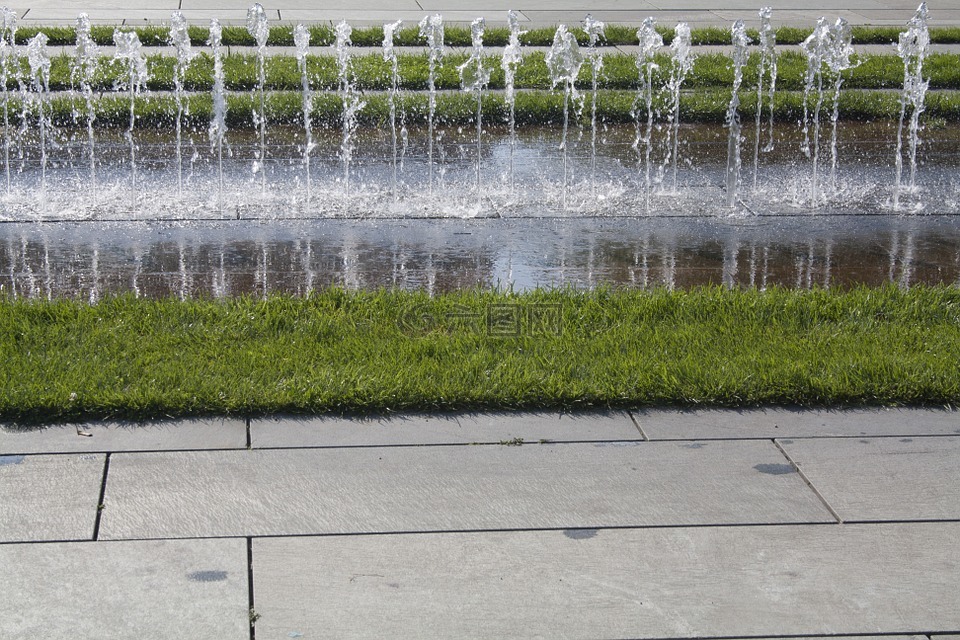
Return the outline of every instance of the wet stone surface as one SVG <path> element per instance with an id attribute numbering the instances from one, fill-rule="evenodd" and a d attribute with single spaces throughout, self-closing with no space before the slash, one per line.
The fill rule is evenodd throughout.
<path id="1" fill-rule="evenodd" d="M 302 294 L 331 285 L 354 289 L 386 287 L 438 292 L 490 286 L 587 288 L 604 284 L 633 288 L 688 287 L 711 284 L 731 287 L 776 286 L 795 288 L 932 283 L 956 284 L 960 279 L 960 230 L 951 217 L 808 216 L 783 218 L 702 218 L 458 220 L 341 220 L 256 222 L 122 223 L 0 224 L 0 290 L 23 297 L 78 297 L 94 301 L 109 293 L 131 292 L 145 297 L 257 295 L 272 293 Z"/>

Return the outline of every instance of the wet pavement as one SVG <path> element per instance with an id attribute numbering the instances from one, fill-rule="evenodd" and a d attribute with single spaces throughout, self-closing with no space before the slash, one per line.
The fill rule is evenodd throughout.
<path id="1" fill-rule="evenodd" d="M 801 216 L 781 217 L 584 219 L 239 221 L 174 223 L 56 223 L 0 225 L 0 290 L 20 297 L 73 297 L 95 300 L 105 295 L 128 292 L 147 297 L 213 297 L 278 293 L 301 295 L 322 287 L 415 289 L 436 292 L 483 287 L 526 289 L 537 287 L 689 287 L 703 285 L 806 288 L 869 285 L 957 284 L 960 280 L 960 228 L 953 216 Z"/>

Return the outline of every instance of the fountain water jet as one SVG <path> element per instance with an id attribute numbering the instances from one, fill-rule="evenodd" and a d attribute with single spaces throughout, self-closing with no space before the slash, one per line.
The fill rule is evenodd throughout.
<path id="1" fill-rule="evenodd" d="M 254 116 L 254 122 L 259 130 L 260 151 L 257 160 L 254 164 L 254 172 L 260 172 L 262 195 L 266 190 L 266 126 L 267 122 L 265 106 L 265 69 L 266 47 L 269 35 L 269 28 L 266 14 L 261 4 L 256 3 L 248 9 L 246 21 L 246 29 L 254 39 L 257 46 L 258 91 L 259 95 L 259 109 Z"/>
<path id="2" fill-rule="evenodd" d="M 177 107 L 176 124 L 176 152 L 178 176 L 178 195 L 182 197 L 183 190 L 182 165 L 182 120 L 185 113 L 189 114 L 188 104 L 185 109 L 184 94 L 184 85 L 186 72 L 195 55 L 191 47 L 191 43 L 186 19 L 181 12 L 177 11 L 172 13 L 169 35 L 169 41 L 177 50 L 177 62 L 173 73 L 175 99 Z"/>
<path id="3" fill-rule="evenodd" d="M 510 32 L 508 43 L 503 52 L 501 63 L 504 74 L 505 90 L 505 99 L 508 109 L 510 154 L 509 155 L 509 175 L 511 192 L 513 191 L 515 182 L 514 171 L 514 160 L 516 144 L 515 107 L 516 98 L 515 89 L 515 78 L 516 70 L 523 58 L 521 50 L 520 36 L 527 32 L 520 29 L 518 14 L 511 9 L 508 13 L 508 24 Z"/>
<path id="4" fill-rule="evenodd" d="M 384 36 L 382 45 L 384 60 L 390 64 L 391 70 L 391 84 L 388 96 L 389 111 L 392 139 L 392 193 L 394 202 L 398 202 L 398 183 L 397 172 L 398 158 L 396 105 L 399 92 L 399 79 L 398 58 L 394 44 L 395 34 L 402 24 L 402 20 L 391 23 L 386 23 L 383 28 Z"/>
<path id="5" fill-rule="evenodd" d="M 653 18 L 646 18 L 637 32 L 639 47 L 635 63 L 639 71 L 641 88 L 634 105 L 636 134 L 634 142 L 634 148 L 640 156 L 640 144 L 643 143 L 644 191 L 645 209 L 648 213 L 650 208 L 651 180 L 651 161 L 653 126 L 654 122 L 653 105 L 653 88 L 652 84 L 653 72 L 659 67 L 654 60 L 654 56 L 663 45 L 663 38 L 655 29 L 656 24 Z M 640 102 L 644 102 L 646 113 L 646 124 L 645 133 L 641 136 L 641 128 L 640 113 L 638 106 Z"/>
<path id="6" fill-rule="evenodd" d="M 208 131 L 212 149 L 216 149 L 217 157 L 218 179 L 218 211 L 223 214 L 223 196 L 224 190 L 223 167 L 223 141 L 227 131 L 226 118 L 227 108 L 225 94 L 225 83 L 223 65 L 222 36 L 222 28 L 218 20 L 214 18 L 210 23 L 208 44 L 212 50 L 214 65 L 214 79 L 212 92 L 213 114 Z M 237 216 L 239 220 L 239 209 Z"/>
<path id="7" fill-rule="evenodd" d="M 825 18 L 821 17 L 815 29 L 801 45 L 807 60 L 803 101 L 803 126 L 804 140 L 802 146 L 803 154 L 812 159 L 812 176 L 810 194 L 811 205 L 815 207 L 819 205 L 818 163 L 819 158 L 820 115 L 824 98 L 823 91 L 823 67 L 830 54 L 831 28 Z M 814 90 L 816 84 L 816 99 L 814 108 L 811 110 L 809 105 L 810 95 Z M 812 137 L 810 133 L 811 123 L 813 128 Z"/>
<path id="8" fill-rule="evenodd" d="M 90 178 L 94 199 L 97 193 L 94 124 L 96 117 L 92 84 L 94 76 L 98 68 L 99 48 L 93 40 L 91 34 L 91 25 L 87 14 L 81 13 L 77 18 L 75 31 L 76 35 L 75 53 L 71 71 L 71 78 L 74 86 L 79 85 L 81 96 L 85 102 Z"/>
<path id="9" fill-rule="evenodd" d="M 928 12 L 925 2 L 920 4 L 915 15 L 908 23 L 906 31 L 900 34 L 897 48 L 898 54 L 904 63 L 904 77 L 903 88 L 900 99 L 900 111 L 896 153 L 896 179 L 893 198 L 893 209 L 898 210 L 901 191 L 903 161 L 902 156 L 902 142 L 904 121 L 908 107 L 911 113 L 909 125 L 909 145 L 910 167 L 909 189 L 915 190 L 916 154 L 919 143 L 919 118 L 925 109 L 925 96 L 930 82 L 923 79 L 923 65 L 930 43 L 928 27 Z"/>
<path id="10" fill-rule="evenodd" d="M 585 58 L 590 62 L 591 70 L 591 193 L 595 198 L 596 192 L 596 151 L 597 129 L 597 103 L 598 79 L 603 67 L 603 55 L 598 46 L 598 41 L 604 36 L 605 26 L 603 22 L 594 19 L 591 14 L 587 14 L 582 25 L 588 37 L 588 46 Z"/>
<path id="11" fill-rule="evenodd" d="M 821 198 L 819 179 L 820 116 L 824 98 L 823 86 L 825 69 L 833 84 L 831 122 L 832 127 L 831 144 L 831 192 L 836 193 L 837 145 L 837 124 L 839 117 L 839 100 L 845 71 L 853 67 L 852 29 L 845 19 L 839 18 L 834 25 L 829 25 L 825 18 L 820 18 L 817 27 L 801 46 L 807 58 L 807 69 L 805 77 L 803 130 L 804 134 L 803 150 L 805 155 L 812 158 L 812 170 L 810 200 L 812 206 L 819 206 Z M 810 95 L 816 83 L 816 100 L 813 110 L 809 108 Z M 810 131 L 811 122 L 813 127 L 812 137 Z"/>
<path id="12" fill-rule="evenodd" d="M 365 104 L 356 93 L 353 86 L 351 64 L 351 43 L 352 27 L 342 20 L 335 28 L 336 37 L 335 44 L 339 77 L 339 87 L 342 103 L 342 133 L 340 155 L 343 166 L 344 194 L 349 195 L 350 191 L 350 166 L 354 149 L 354 143 L 352 138 L 357 126 L 357 114 Z"/>
<path id="13" fill-rule="evenodd" d="M 436 106 L 436 88 L 435 84 L 436 68 L 444 54 L 444 27 L 442 18 L 439 14 L 423 17 L 419 25 L 419 35 L 426 40 L 428 51 L 428 192 L 432 194 L 433 186 L 433 158 L 434 136 L 434 121 Z"/>
<path id="14" fill-rule="evenodd" d="M 826 62 L 833 78 L 834 87 L 832 99 L 831 126 L 831 167 L 830 184 L 831 192 L 836 196 L 837 188 L 837 168 L 838 164 L 837 149 L 837 128 L 839 117 L 839 100 L 845 72 L 855 66 L 852 57 L 855 53 L 852 43 L 852 29 L 848 21 L 843 18 L 838 18 L 831 30 Z"/>
<path id="15" fill-rule="evenodd" d="M 136 147 L 133 135 L 136 117 L 135 107 L 136 98 L 147 85 L 148 79 L 146 60 L 142 50 L 142 46 L 136 31 L 114 31 L 114 42 L 116 46 L 115 60 L 125 65 L 127 73 L 126 77 L 122 76 L 118 82 L 119 86 L 127 88 L 129 97 L 129 124 L 125 136 L 130 146 L 131 172 L 131 196 L 134 212 L 137 208 L 137 190 Z"/>
<path id="16" fill-rule="evenodd" d="M 6 182 L 7 195 L 11 194 L 10 145 L 9 106 L 9 96 L 8 85 L 11 75 L 17 78 L 19 65 L 16 48 L 17 16 L 15 12 L 4 6 L 0 8 L 0 82 L 2 82 L 2 94 L 4 121 L 4 147 Z"/>
<path id="17" fill-rule="evenodd" d="M 49 52 L 47 48 L 48 37 L 41 32 L 29 40 L 27 47 L 28 59 L 32 80 L 32 101 L 37 112 L 39 129 L 41 153 L 41 193 L 46 193 L 47 155 L 47 131 L 52 125 L 48 108 L 51 62 Z"/>
<path id="18" fill-rule="evenodd" d="M 296 48 L 296 55 L 301 76 L 302 94 L 302 109 L 305 138 L 303 152 L 303 162 L 305 171 L 306 193 L 306 201 L 308 208 L 311 201 L 311 180 L 310 159 L 312 151 L 315 147 L 312 131 L 312 112 L 313 98 L 308 71 L 307 59 L 310 45 L 310 31 L 302 24 L 297 24 L 294 30 L 294 40 Z"/>
<path id="19" fill-rule="evenodd" d="M 561 25 L 557 28 L 551 49 L 546 55 L 546 63 L 552 79 L 553 88 L 562 83 L 564 92 L 563 111 L 564 115 L 562 139 L 560 147 L 563 154 L 562 206 L 565 210 L 567 206 L 567 186 L 568 178 L 567 139 L 569 116 L 569 105 L 571 98 L 575 101 L 579 98 L 575 85 L 583 60 L 575 35 L 567 31 L 566 25 Z"/>
<path id="20" fill-rule="evenodd" d="M 692 43 L 691 29 L 687 23 L 681 22 L 676 25 L 674 38 L 670 45 L 673 61 L 670 78 L 667 87 L 671 95 L 670 110 L 667 144 L 667 161 L 672 167 L 672 193 L 678 193 L 679 134 L 680 106 L 681 89 L 686 77 L 693 68 L 694 58 L 691 47 Z"/>
<path id="21" fill-rule="evenodd" d="M 741 163 L 740 147 L 741 143 L 741 127 L 739 113 L 739 91 L 741 87 L 743 76 L 743 69 L 747 61 L 750 41 L 743 20 L 738 20 L 731 26 L 731 34 L 733 47 L 734 79 L 732 94 L 726 116 L 726 125 L 729 130 L 726 175 L 726 203 L 728 208 L 734 208 L 737 204 L 740 179 Z"/>
<path id="22" fill-rule="evenodd" d="M 490 70 L 484 66 L 483 53 L 483 38 L 485 27 L 485 22 L 483 18 L 477 18 L 471 23 L 472 52 L 466 61 L 457 68 L 461 79 L 461 86 L 463 91 L 476 93 L 477 100 L 476 113 L 476 188 L 478 206 L 481 195 L 481 161 L 482 117 L 482 96 L 490 78 Z"/>
<path id="23" fill-rule="evenodd" d="M 773 132 L 774 116 L 774 101 L 778 71 L 776 45 L 776 33 L 771 24 L 772 7 L 763 7 L 759 12 L 761 23 L 759 34 L 760 62 L 758 70 L 757 91 L 757 102 L 755 118 L 756 127 L 754 155 L 753 188 L 755 192 L 758 187 L 759 161 L 761 147 L 763 107 L 766 93 L 769 107 L 769 141 L 761 150 L 769 153 L 774 147 L 774 136 Z"/>

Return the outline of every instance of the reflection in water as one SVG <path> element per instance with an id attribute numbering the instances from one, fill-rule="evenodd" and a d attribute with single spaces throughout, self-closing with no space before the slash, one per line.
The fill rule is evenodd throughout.
<path id="1" fill-rule="evenodd" d="M 480 286 L 505 288 L 622 286 L 631 288 L 684 287 L 713 284 L 730 288 L 779 286 L 799 288 L 894 284 L 907 288 L 918 283 L 960 283 L 960 233 L 951 217 L 842 216 L 751 219 L 591 219 L 320 221 L 255 222 L 245 221 L 197 223 L 15 224 L 0 225 L 0 290 L 14 296 L 32 298 L 79 297 L 93 303 L 107 294 L 127 292 L 146 297 L 216 297 L 284 293 L 303 295 L 324 287 L 418 289 L 433 293 Z"/>

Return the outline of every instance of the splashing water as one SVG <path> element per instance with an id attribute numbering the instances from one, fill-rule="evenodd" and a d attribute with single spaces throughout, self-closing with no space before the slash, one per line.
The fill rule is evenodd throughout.
<path id="1" fill-rule="evenodd" d="M 757 93 L 757 102 L 755 118 L 756 130 L 755 137 L 753 183 L 754 192 L 758 189 L 759 160 L 760 152 L 771 152 L 774 147 L 774 101 L 778 71 L 776 45 L 776 33 L 771 23 L 772 13 L 772 7 L 763 7 L 759 12 L 761 23 L 759 34 L 760 62 L 758 70 Z M 765 96 L 769 107 L 769 141 L 761 150 L 762 126 L 762 119 Z"/>
<path id="2" fill-rule="evenodd" d="M 304 137 L 303 160 L 305 175 L 307 204 L 309 208 L 311 200 L 311 175 L 310 160 L 312 151 L 315 147 L 312 130 L 312 115 L 313 97 L 308 70 L 307 60 L 310 46 L 310 30 L 302 24 L 298 24 L 294 29 L 294 41 L 296 48 L 296 56 L 301 75 L 302 95 L 302 113 L 304 128 Z"/>
<path id="3" fill-rule="evenodd" d="M 603 67 L 603 55 L 598 46 L 598 41 L 604 36 L 605 26 L 603 22 L 594 19 L 591 14 L 587 14 L 582 25 L 588 37 L 588 46 L 585 58 L 589 61 L 591 68 L 591 194 L 596 196 L 596 151 L 597 129 L 597 105 L 598 79 Z"/>
<path id="4" fill-rule="evenodd" d="M 659 68 L 654 59 L 655 54 L 663 45 L 663 38 L 655 29 L 656 24 L 654 18 L 648 18 L 643 21 L 641 28 L 637 32 L 639 46 L 635 62 L 640 76 L 641 89 L 636 98 L 634 109 L 634 119 L 636 131 L 634 147 L 639 157 L 641 142 L 643 146 L 644 192 L 645 209 L 649 212 L 650 207 L 651 179 L 651 161 L 653 126 L 653 90 L 652 81 L 654 71 Z M 646 113 L 646 124 L 645 133 L 641 135 L 640 111 L 638 107 L 640 102 L 644 102 Z"/>
<path id="5" fill-rule="evenodd" d="M 567 139 L 569 116 L 569 103 L 571 99 L 576 100 L 580 97 L 575 88 L 575 83 L 584 60 L 575 36 L 568 31 L 565 25 L 561 25 L 557 28 L 551 49 L 546 55 L 546 63 L 552 79 L 553 88 L 562 83 L 564 95 L 563 108 L 564 117 L 562 138 L 560 148 L 563 153 L 563 170 L 562 201 L 564 210 L 567 205 L 567 186 L 568 178 Z"/>
<path id="6" fill-rule="evenodd" d="M 32 82 L 32 102 L 37 114 L 39 128 L 41 152 L 41 193 L 46 192 L 47 146 L 47 131 L 51 126 L 49 108 L 49 86 L 51 63 L 49 52 L 47 47 L 48 37 L 41 31 L 28 41 L 27 50 Z"/>
<path id="7" fill-rule="evenodd" d="M 843 18 L 839 18 L 830 30 L 829 46 L 827 52 L 826 62 L 833 80 L 833 88 L 831 122 L 831 165 L 830 184 L 831 192 L 836 196 L 837 188 L 837 168 L 838 164 L 837 141 L 837 128 L 839 117 L 839 100 L 845 72 L 857 65 L 853 61 L 855 51 L 852 45 L 852 29 L 848 21 Z"/>
<path id="8" fill-rule="evenodd" d="M 729 130 L 728 145 L 728 153 L 726 173 L 726 184 L 727 208 L 734 208 L 737 204 L 740 179 L 741 163 L 740 147 L 741 143 L 741 126 L 739 114 L 739 91 L 741 87 L 743 78 L 743 69 L 747 61 L 750 41 L 743 20 L 738 20 L 731 26 L 731 34 L 733 47 L 734 79 L 731 100 L 728 106 L 725 123 Z"/>
<path id="9" fill-rule="evenodd" d="M 217 153 L 218 183 L 218 210 L 223 213 L 224 182 L 223 175 L 223 142 L 227 131 L 226 118 L 227 108 L 225 94 L 225 82 L 223 66 L 222 35 L 222 28 L 218 20 L 214 18 L 210 23 L 208 44 L 212 50 L 214 65 L 214 79 L 212 92 L 213 112 L 208 131 L 209 138 L 211 142 L 211 149 L 215 149 Z"/>
<path id="10" fill-rule="evenodd" d="M 0 82 L 2 82 L 2 92 L 4 127 L 4 147 L 6 182 L 7 194 L 11 193 L 10 146 L 9 105 L 8 83 L 11 76 L 17 77 L 19 64 L 16 48 L 17 16 L 15 12 L 4 6 L 0 8 Z"/>
<path id="11" fill-rule="evenodd" d="M 434 122 L 436 106 L 436 88 L 435 84 L 436 68 L 444 54 L 444 27 L 442 17 L 438 14 L 424 17 L 419 24 L 419 35 L 426 40 L 428 51 L 428 191 L 432 194 L 433 186 L 433 159 L 434 137 Z"/>
<path id="12" fill-rule="evenodd" d="M 908 108 L 910 112 L 909 133 L 909 146 L 910 166 L 909 189 L 915 189 L 916 155 L 919 142 L 919 118 L 925 109 L 925 96 L 930 82 L 923 79 L 923 64 L 929 48 L 928 13 L 925 2 L 918 7 L 916 14 L 908 23 L 907 31 L 900 33 L 897 51 L 904 63 L 904 79 L 900 102 L 900 111 L 896 155 L 896 179 L 893 198 L 893 208 L 898 211 L 900 202 L 903 163 L 902 154 L 902 142 L 904 122 Z"/>
<path id="13" fill-rule="evenodd" d="M 93 40 L 91 34 L 91 25 L 87 14 L 81 13 L 78 17 L 76 23 L 76 42 L 74 58 L 71 69 L 71 79 L 74 86 L 79 85 L 81 96 L 85 102 L 90 175 L 93 197 L 97 195 L 96 180 L 96 169 L 94 123 L 96 118 L 92 85 L 93 79 L 98 67 L 99 48 Z"/>
<path id="14" fill-rule="evenodd" d="M 335 44 L 339 77 L 339 89 L 343 106 L 342 117 L 342 134 L 340 155 L 343 166 L 344 191 L 348 196 L 350 191 L 350 166 L 354 149 L 353 135 L 357 126 L 357 114 L 365 104 L 356 93 L 353 86 L 351 64 L 351 43 L 352 27 L 342 20 L 335 28 L 336 38 Z"/>
<path id="15" fill-rule="evenodd" d="M 399 93 L 399 82 L 398 59 L 394 43 L 395 34 L 402 24 L 402 20 L 391 23 L 387 23 L 383 25 L 384 36 L 382 45 L 383 49 L 383 59 L 391 65 L 391 85 L 388 97 L 389 111 L 392 139 L 392 191 L 394 203 L 398 201 L 398 159 L 397 108 L 397 100 Z"/>
<path id="16" fill-rule="evenodd" d="M 250 35 L 255 39 L 257 46 L 258 89 L 259 97 L 259 109 L 254 116 L 254 123 L 259 129 L 260 150 L 258 158 L 254 165 L 254 171 L 260 173 L 261 183 L 261 194 L 266 192 L 266 126 L 267 122 L 265 106 L 265 67 L 266 47 L 269 34 L 269 28 L 266 14 L 261 4 L 256 3 L 247 10 L 246 27 Z"/>
<path id="17" fill-rule="evenodd" d="M 672 166 L 672 193 L 678 193 L 679 134 L 680 106 L 681 90 L 686 77 L 692 69 L 695 57 L 692 51 L 692 39 L 690 27 L 687 23 L 681 22 L 676 25 L 674 38 L 670 45 L 673 62 L 667 88 L 671 97 L 667 145 L 668 153 L 666 161 Z"/>
<path id="18" fill-rule="evenodd" d="M 173 75 L 175 99 L 177 107 L 176 124 L 176 152 L 178 175 L 178 194 L 182 197 L 182 123 L 183 115 L 188 112 L 188 107 L 185 108 L 184 95 L 185 76 L 188 68 L 196 53 L 192 51 L 187 22 L 182 12 L 176 11 L 172 14 L 169 32 L 169 43 L 176 48 L 177 60 Z"/>
<path id="19" fill-rule="evenodd" d="M 118 78 L 118 86 L 127 88 L 129 99 L 129 125 L 125 135 L 130 147 L 131 169 L 131 195 L 134 213 L 137 209 L 137 190 L 136 147 L 133 136 L 136 117 L 135 108 L 136 98 L 147 85 L 148 79 L 146 60 L 142 50 L 142 46 L 136 31 L 114 31 L 114 42 L 116 47 L 115 60 L 126 66 L 127 75 Z"/>
<path id="20" fill-rule="evenodd" d="M 66 101 L 58 102 L 56 91 L 63 79 L 55 67 L 51 77 L 48 57 L 40 38 L 34 38 L 28 46 L 15 46 L 16 14 L 9 11 L 0 15 L 0 69 L 4 75 L 5 145 L 8 193 L 16 184 L 18 166 L 10 167 L 10 149 L 19 154 L 19 172 L 24 174 L 23 188 L 18 187 L 5 201 L 3 215 L 19 220 L 24 213 L 39 211 L 41 216 L 84 217 L 91 202 L 96 201 L 93 216 L 122 217 L 128 209 L 127 188 L 132 191 L 134 206 L 158 196 L 163 197 L 159 205 L 137 209 L 138 216 L 176 217 L 179 211 L 212 211 L 214 207 L 212 190 L 195 198 L 190 186 L 191 167 L 205 167 L 211 184 L 219 172 L 219 204 L 222 213 L 225 200 L 230 207 L 230 192 L 224 190 L 224 179 L 231 186 L 231 162 L 224 163 L 223 152 L 226 128 L 226 109 L 224 81 L 225 48 L 215 68 L 213 107 L 210 128 L 211 149 L 195 151 L 191 160 L 190 111 L 194 99 L 186 87 L 195 69 L 189 68 L 197 47 L 191 47 L 187 23 L 179 11 L 171 15 L 168 41 L 173 61 L 169 64 L 171 91 L 148 101 L 141 97 L 146 83 L 147 61 L 138 39 L 131 33 L 117 35 L 117 51 L 111 75 L 119 77 L 113 92 L 107 91 L 102 104 L 94 86 L 102 80 L 100 64 L 108 62 L 109 54 L 102 59 L 90 32 L 90 22 L 83 14 L 77 20 L 76 45 L 70 66 L 71 92 Z M 432 191 L 437 197 L 428 201 L 403 182 L 401 142 L 406 146 L 407 133 L 397 113 L 403 106 L 395 42 L 400 22 L 384 25 L 383 70 L 392 76 L 381 99 L 389 109 L 391 140 L 373 141 L 372 149 L 378 149 L 377 143 L 386 145 L 386 153 L 373 160 L 369 174 L 361 173 L 358 152 L 367 146 L 357 136 L 357 117 L 363 95 L 357 87 L 356 66 L 361 60 L 352 58 L 351 29 L 343 23 L 338 29 L 337 60 L 340 81 L 337 96 L 343 102 L 343 133 L 339 144 L 332 142 L 333 149 L 340 148 L 341 165 L 336 162 L 330 168 L 311 156 L 321 139 L 313 108 L 318 97 L 309 74 L 316 60 L 308 58 L 310 34 L 308 29 L 299 24 L 293 31 L 302 88 L 302 101 L 292 109 L 303 116 L 304 130 L 277 129 L 271 131 L 281 152 L 265 146 L 266 101 L 272 107 L 272 92 L 265 97 L 265 63 L 260 64 L 260 110 L 256 107 L 257 96 L 251 91 L 237 101 L 252 107 L 255 130 L 250 133 L 254 148 L 259 133 L 259 153 L 248 151 L 244 164 L 250 186 L 240 196 L 245 199 L 236 209 L 244 215 L 248 210 L 255 215 L 275 215 L 281 184 L 292 186 L 290 196 L 283 195 L 284 204 L 293 204 L 292 210 L 303 210 L 304 197 L 308 209 L 319 202 L 321 183 L 335 185 L 333 190 L 344 190 L 352 196 L 348 205 L 350 214 L 364 215 L 385 212 L 402 215 L 422 213 L 438 204 L 436 208 L 455 215 L 472 215 L 475 188 L 479 199 L 483 175 L 505 176 L 504 157 L 485 146 L 494 133 L 490 125 L 490 111 L 483 113 L 491 98 L 486 96 L 494 60 L 484 60 L 484 23 L 479 19 L 472 24 L 473 48 L 457 61 L 461 87 L 466 92 L 475 92 L 476 98 L 463 96 L 470 112 L 476 110 L 476 132 L 470 126 L 447 128 L 445 119 L 432 109 L 436 99 L 436 84 L 448 80 L 451 69 L 437 64 L 443 52 L 442 23 L 439 16 L 428 17 L 421 26 L 431 45 L 430 56 L 434 63 L 430 115 L 430 185 L 436 172 L 441 189 Z M 577 37 L 559 28 L 549 55 L 549 68 L 555 93 L 563 82 L 564 126 L 560 149 L 563 153 L 562 188 L 559 180 L 561 159 L 555 151 L 544 165 L 532 160 L 523 165 L 518 158 L 516 184 L 514 173 L 514 156 L 519 143 L 515 109 L 518 99 L 516 86 L 519 72 L 527 70 L 522 60 L 520 23 L 516 12 L 507 14 L 510 25 L 509 41 L 500 62 L 507 91 L 504 106 L 510 105 L 510 194 L 484 192 L 483 203 L 495 211 L 524 215 L 533 208 L 540 212 L 558 208 L 562 191 L 564 209 L 585 205 L 600 215 L 621 213 L 630 209 L 639 210 L 641 196 L 648 211 L 657 206 L 654 197 L 657 187 L 667 191 L 672 167 L 673 193 L 678 193 L 680 98 L 692 71 L 695 48 L 691 48 L 689 28 L 684 24 L 677 25 L 671 48 L 672 64 L 659 52 L 662 42 L 651 18 L 638 33 L 639 51 L 634 63 L 640 75 L 640 89 L 635 95 L 632 127 L 598 131 L 598 117 L 603 128 L 604 97 L 596 89 L 605 82 L 600 75 L 614 60 L 601 55 L 605 25 L 588 15 L 583 23 L 583 31 L 574 30 Z M 771 166 L 771 170 L 788 172 L 798 167 L 802 176 L 787 181 L 787 188 L 777 192 L 753 193 L 757 200 L 767 196 L 774 205 L 768 213 L 781 213 L 801 202 L 819 206 L 825 203 L 852 210 L 860 203 L 877 207 L 877 180 L 860 185 L 854 173 L 848 175 L 838 170 L 839 99 L 849 71 L 856 63 L 849 24 L 842 19 L 833 24 L 821 19 L 813 35 L 803 45 L 807 72 L 805 77 L 803 133 L 795 129 L 790 135 L 793 139 L 804 137 L 806 153 L 812 161 L 812 177 L 805 158 L 799 167 Z M 908 196 L 912 208 L 916 208 L 916 156 L 927 85 L 923 77 L 922 66 L 929 47 L 929 36 L 926 32 L 926 8 L 922 5 L 902 36 L 898 50 L 904 62 L 905 76 L 897 145 L 897 183 L 892 200 L 894 208 L 907 207 Z M 771 22 L 771 11 L 766 7 L 760 13 L 759 47 L 752 64 L 757 65 L 757 102 L 750 93 L 748 110 L 755 106 L 756 136 L 754 140 L 754 186 L 759 182 L 759 155 L 773 146 L 773 107 L 777 70 L 776 38 Z M 730 107 L 727 111 L 727 125 L 730 130 L 725 181 L 728 203 L 747 208 L 752 202 L 742 202 L 741 162 L 744 140 L 739 111 L 745 62 L 738 61 L 738 55 L 752 43 L 748 41 L 737 47 L 737 28 L 734 24 L 734 84 Z M 694 201 L 705 212 L 709 204 L 699 195 L 712 193 L 717 187 L 703 178 L 712 174 L 708 168 L 676 198 L 664 199 L 663 206 L 677 211 Z M 102 124 L 95 113 L 101 109 L 113 119 L 120 108 L 125 141 L 119 147 L 94 138 L 94 124 Z M 571 123 L 575 139 L 583 146 L 586 120 L 570 122 L 571 107 L 576 118 L 582 114 L 587 74 L 584 63 L 589 64 L 592 76 L 589 161 L 584 146 L 568 148 Z M 145 130 L 140 109 L 152 109 L 154 104 L 167 104 L 169 109 L 168 125 L 158 126 L 157 139 L 166 148 L 145 145 L 154 134 Z M 53 127 L 63 106 L 71 109 L 76 133 L 59 131 Z M 830 171 L 828 184 L 820 155 L 827 138 L 820 139 L 821 133 L 830 136 Z M 389 195 L 386 181 L 360 185 L 358 175 L 386 176 L 392 171 L 392 191 Z M 522 190 L 528 165 L 546 195 L 542 198 L 536 187 Z M 941 164 L 931 167 L 931 180 L 936 179 L 948 189 L 955 189 L 955 182 L 948 184 Z M 632 161 L 622 162 L 620 144 L 632 140 L 637 154 Z M 268 186 L 278 191 L 269 200 L 258 196 L 254 184 L 259 176 L 261 192 Z M 119 176 L 119 188 L 98 189 L 97 178 L 106 186 L 107 176 Z M 52 187 L 42 199 L 33 200 L 30 185 Z M 259 27 L 266 27 L 266 22 L 253 15 L 250 32 L 257 35 Z M 705 153 L 701 159 L 708 164 L 719 161 L 721 172 L 724 158 Z M 271 156 L 271 184 L 267 185 L 264 161 L 269 152 Z M 590 206 L 584 187 L 588 172 L 594 205 Z M 944 211 L 956 212 L 957 200 L 948 196 Z M 396 203 L 408 200 L 412 207 L 382 206 L 391 198 Z M 139 196 L 148 183 L 153 184 L 156 177 L 158 185 L 147 195 Z M 338 194 L 331 210 L 340 211 L 344 201 Z M 612 141 L 608 163 L 604 163 L 608 136 Z M 8 110 L 13 107 L 14 130 L 10 132 Z M 9 95 L 10 89 L 20 83 L 21 95 Z M 826 113 L 831 113 L 831 134 L 826 131 Z M 249 165 L 255 158 L 254 169 L 261 176 L 249 175 Z M 29 135 L 18 137 L 16 129 L 18 125 Z M 910 154 L 910 176 L 903 168 Z M 122 200 L 118 209 L 112 194 L 118 194 Z M 884 195 L 883 208 L 890 208 L 889 196 Z M 663 83 L 664 96 L 653 94 Z M 658 122 L 660 105 L 662 98 L 663 122 Z M 280 157 L 296 158 L 281 165 Z M 664 145 L 662 156 L 660 147 L 653 148 L 653 142 Z M 191 164 L 184 168 L 183 152 Z M 79 196 L 77 204 L 69 201 L 74 194 Z M 444 178 L 444 150 L 448 159 Z M 61 196 L 60 182 L 68 187 Z M 861 144 L 858 138 L 850 141 L 852 146 Z M 691 140 L 692 149 L 703 142 Z M 844 194 L 838 198 L 838 181 Z M 227 156 L 231 155 L 229 142 L 226 146 Z M 426 175 L 416 178 L 422 185 Z M 470 193 L 466 198 L 454 191 Z M 54 83 L 54 93 L 50 93 L 50 82 Z M 694 158 L 682 158 L 689 165 Z M 300 122 L 298 114 L 294 124 L 299 127 Z M 269 118 L 276 118 L 271 108 Z M 578 77 L 585 81 L 578 86 Z"/>
<path id="21" fill-rule="evenodd" d="M 505 98 L 508 108 L 510 154 L 509 159 L 509 175 L 511 192 L 514 188 L 515 181 L 514 174 L 514 159 L 516 146 L 515 105 L 516 100 L 515 87 L 515 79 L 516 71 L 523 58 L 521 48 L 520 36 L 527 32 L 520 29 L 518 14 L 511 9 L 508 13 L 508 24 L 510 32 L 508 43 L 503 52 L 501 64 L 504 73 L 505 89 Z"/>
<path id="22" fill-rule="evenodd" d="M 475 93 L 477 98 L 476 111 L 476 186 L 478 202 L 481 196 L 481 158 L 482 122 L 482 96 L 490 78 L 490 69 L 485 67 L 483 57 L 483 37 L 485 29 L 485 19 L 477 18 L 471 23 L 472 52 L 466 61 L 457 68 L 461 79 L 462 91 Z"/>
<path id="23" fill-rule="evenodd" d="M 823 67 L 830 55 L 831 27 L 825 18 L 821 17 L 815 29 L 800 46 L 807 59 L 807 64 L 803 102 L 803 128 L 804 140 L 802 144 L 802 150 L 805 156 L 812 158 L 812 176 L 810 192 L 810 202 L 812 206 L 817 207 L 820 199 L 818 170 L 819 156 L 820 114 L 824 100 L 823 85 Z M 815 87 L 816 99 L 813 109 L 810 108 L 810 96 Z M 812 136 L 810 131 L 812 124 Z"/>

